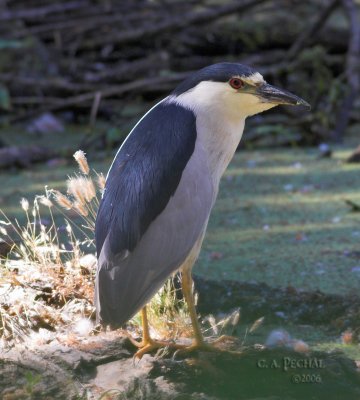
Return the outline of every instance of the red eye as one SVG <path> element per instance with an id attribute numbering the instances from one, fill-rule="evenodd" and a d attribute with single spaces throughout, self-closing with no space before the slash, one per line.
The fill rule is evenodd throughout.
<path id="1" fill-rule="evenodd" d="M 241 79 L 237 78 L 232 78 L 231 80 L 230 78 L 229 84 L 230 84 L 232 88 L 237 89 L 239 89 L 243 87 L 244 86 L 244 82 Z"/>

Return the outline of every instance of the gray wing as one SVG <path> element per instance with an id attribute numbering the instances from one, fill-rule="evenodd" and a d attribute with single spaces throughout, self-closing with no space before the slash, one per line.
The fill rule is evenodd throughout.
<path id="1" fill-rule="evenodd" d="M 149 226 L 164 209 L 178 187 L 182 174 L 194 151 L 197 135 L 195 114 L 190 110 L 165 101 L 159 103 L 144 116 L 130 133 L 119 150 L 107 175 L 105 190 L 99 208 L 96 220 L 95 231 L 97 254 L 100 254 L 107 235 L 110 243 L 111 251 L 115 254 L 120 254 L 128 250 L 132 252 Z"/>
<path id="2" fill-rule="evenodd" d="M 193 248 L 197 240 L 205 231 L 210 212 L 216 196 L 204 151 L 196 146 L 193 155 L 188 162 L 182 174 L 178 187 L 161 214 L 153 221 L 132 252 L 117 254 L 112 253 L 108 233 L 99 255 L 96 285 L 97 320 L 117 326 L 122 325 L 140 310 L 160 288 L 168 277 L 180 267 Z"/>

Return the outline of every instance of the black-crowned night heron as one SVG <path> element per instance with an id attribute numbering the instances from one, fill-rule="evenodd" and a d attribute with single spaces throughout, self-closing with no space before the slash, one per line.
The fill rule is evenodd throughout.
<path id="1" fill-rule="evenodd" d="M 96 240 L 98 260 L 96 283 L 96 303 L 98 320 L 105 324 L 120 326 L 142 309 L 143 337 L 141 348 L 136 355 L 140 358 L 144 353 L 165 344 L 150 338 L 145 306 L 170 275 L 180 269 L 182 277 L 182 290 L 188 306 L 194 333 L 192 349 L 210 347 L 205 342 L 201 332 L 195 309 L 192 288 L 191 270 L 199 254 L 211 211 L 217 196 L 220 179 L 233 156 L 242 136 L 246 117 L 262 112 L 280 104 L 310 106 L 304 100 L 290 93 L 267 84 L 261 74 L 246 66 L 234 63 L 219 63 L 200 70 L 181 83 L 170 95 L 156 105 L 140 119 L 118 151 L 107 176 L 105 189 L 96 220 Z"/>

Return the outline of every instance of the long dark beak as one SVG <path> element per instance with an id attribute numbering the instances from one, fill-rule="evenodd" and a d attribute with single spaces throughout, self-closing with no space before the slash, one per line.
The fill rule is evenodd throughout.
<path id="1" fill-rule="evenodd" d="M 256 89 L 256 94 L 262 101 L 277 104 L 292 105 L 297 106 L 301 105 L 306 107 L 310 111 L 311 107 L 309 103 L 297 96 L 285 90 L 280 89 L 266 83 Z"/>

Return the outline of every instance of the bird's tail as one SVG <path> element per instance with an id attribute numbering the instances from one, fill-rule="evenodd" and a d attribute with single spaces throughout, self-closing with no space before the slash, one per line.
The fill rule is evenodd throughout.
<path id="1" fill-rule="evenodd" d="M 125 261 L 115 266 L 111 262 L 102 260 L 100 256 L 96 279 L 95 292 L 95 299 L 97 314 L 97 322 L 107 325 L 111 325 L 113 328 L 120 327 L 129 320 L 149 302 L 152 297 L 162 286 L 172 271 L 167 272 L 163 271 L 157 274 L 139 266 L 135 267 L 131 264 L 131 270 Z"/>

